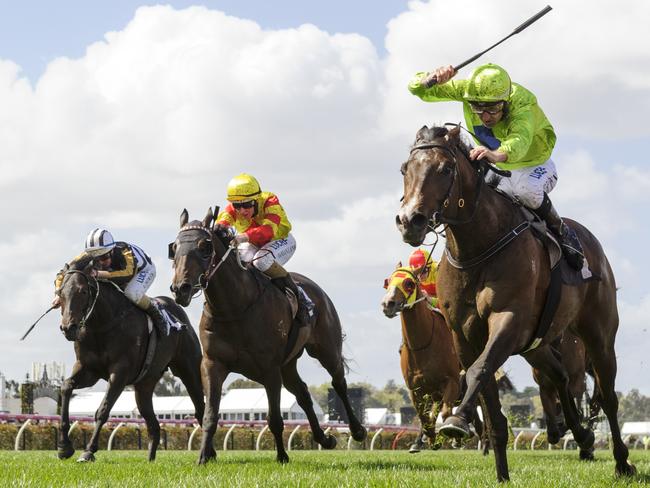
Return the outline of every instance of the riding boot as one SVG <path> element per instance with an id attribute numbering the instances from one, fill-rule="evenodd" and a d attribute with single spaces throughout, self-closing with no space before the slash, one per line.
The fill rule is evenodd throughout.
<path id="1" fill-rule="evenodd" d="M 284 294 L 287 287 L 296 296 L 298 307 L 294 321 L 295 325 L 298 327 L 309 325 L 310 321 L 309 309 L 304 297 L 289 273 L 278 263 L 274 262 L 269 269 L 265 270 L 265 274 L 271 278 L 272 283 L 280 289 Z"/>
<path id="2" fill-rule="evenodd" d="M 141 308 L 148 314 L 161 337 L 168 335 L 168 325 L 160 310 L 154 301 L 149 298 L 148 296 L 144 295 L 142 299 L 136 304 Z"/>
<path id="3" fill-rule="evenodd" d="M 581 244 L 575 231 L 565 224 L 554 207 L 547 194 L 545 192 L 543 201 L 541 205 L 535 212 L 538 216 L 544 220 L 551 231 L 559 238 L 562 249 L 566 259 L 569 265 L 578 271 L 582 269 L 584 260 L 584 253 Z"/>

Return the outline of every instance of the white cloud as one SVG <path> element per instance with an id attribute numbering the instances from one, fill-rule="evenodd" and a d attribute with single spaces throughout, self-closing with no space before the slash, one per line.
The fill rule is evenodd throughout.
<path id="1" fill-rule="evenodd" d="M 20 73 L 18 65 L 0 59 L 0 197 L 2 204 L 0 251 L 0 305 L 10 319 L 0 330 L 0 369 L 19 378 L 32 360 L 72 359 L 72 347 L 58 334 L 58 318 L 50 314 L 24 344 L 13 341 L 50 303 L 53 274 L 80 250 L 86 231 L 98 225 L 110 227 L 116 237 L 142 245 L 155 259 L 159 273 L 151 294 L 166 294 L 172 273 L 165 259 L 166 245 L 177 233 L 179 212 L 186 206 L 194 218 L 201 218 L 208 206 L 222 203 L 226 181 L 243 170 L 257 175 L 264 187 L 278 194 L 294 225 L 299 250 L 287 267 L 313 277 L 336 303 L 348 336 L 345 349 L 357 378 L 379 383 L 398 377 L 399 326 L 379 313 L 383 279 L 412 249 L 402 243 L 393 223 L 402 186 L 398 170 L 417 129 L 423 124 L 462 120 L 459 104 L 425 104 L 409 94 L 405 87 L 413 72 L 463 60 L 505 34 L 539 8 L 534 2 L 509 0 L 494 4 L 437 1 L 409 3 L 409 10 L 391 21 L 386 42 L 388 55 L 382 60 L 369 40 L 357 34 L 331 35 L 311 24 L 283 30 L 262 29 L 258 24 L 201 7 L 178 10 L 162 6 L 140 8 L 129 24 L 88 47 L 82 58 L 53 60 L 34 87 Z M 648 135 L 644 119 L 650 84 L 645 67 L 646 4 L 630 9 L 611 9 L 609 4 L 579 1 L 564 5 L 484 58 L 502 63 L 518 81 L 534 90 L 563 140 L 580 134 L 587 141 L 609 137 L 621 148 L 616 160 L 603 162 L 589 146 L 555 154 L 561 180 L 553 195 L 561 212 L 585 222 L 600 237 L 617 273 L 622 298 L 633 304 L 645 296 L 647 267 L 637 244 L 648 240 L 644 217 L 650 181 L 637 155 L 625 150 L 624 139 Z M 192 306 L 190 316 L 197 325 L 201 303 Z M 624 362 L 621 376 L 634 374 Z M 641 353 L 633 347 L 631 362 Z"/>

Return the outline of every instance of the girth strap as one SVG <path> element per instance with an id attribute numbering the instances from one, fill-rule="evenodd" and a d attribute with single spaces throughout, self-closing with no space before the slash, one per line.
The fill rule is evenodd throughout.
<path id="1" fill-rule="evenodd" d="M 149 334 L 149 338 L 146 352 L 144 362 L 139 374 L 136 378 L 131 384 L 137 384 L 147 374 L 152 363 L 154 358 L 157 344 L 157 334 L 155 328 L 152 328 L 152 330 Z"/>
<path id="2" fill-rule="evenodd" d="M 517 354 L 524 354 L 538 347 L 549 329 L 560 301 L 561 296 L 562 284 L 560 262 L 551 270 L 551 276 L 545 304 L 535 336 L 528 346 Z"/>

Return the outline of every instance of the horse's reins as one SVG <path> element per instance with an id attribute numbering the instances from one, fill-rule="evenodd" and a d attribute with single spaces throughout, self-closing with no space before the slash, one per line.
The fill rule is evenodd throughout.
<path id="1" fill-rule="evenodd" d="M 100 294 L 100 288 L 97 280 L 94 276 L 90 276 L 83 271 L 79 270 L 69 270 L 65 272 L 65 275 L 70 274 L 80 274 L 85 277 L 90 289 L 94 288 L 92 287 L 90 279 L 94 281 L 95 286 L 94 287 L 96 291 L 94 298 L 89 297 L 88 303 L 90 304 L 83 318 L 79 321 L 79 327 L 86 327 L 86 322 L 94 310 L 96 304 Z M 92 299 L 92 304 L 89 303 Z"/>

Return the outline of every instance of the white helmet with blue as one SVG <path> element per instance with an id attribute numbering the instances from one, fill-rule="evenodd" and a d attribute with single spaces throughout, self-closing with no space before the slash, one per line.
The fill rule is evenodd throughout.
<path id="1" fill-rule="evenodd" d="M 113 236 L 108 230 L 101 228 L 96 228 L 88 234 L 85 243 L 85 252 L 94 257 L 99 257 L 111 251 L 115 246 L 115 242 Z"/>

